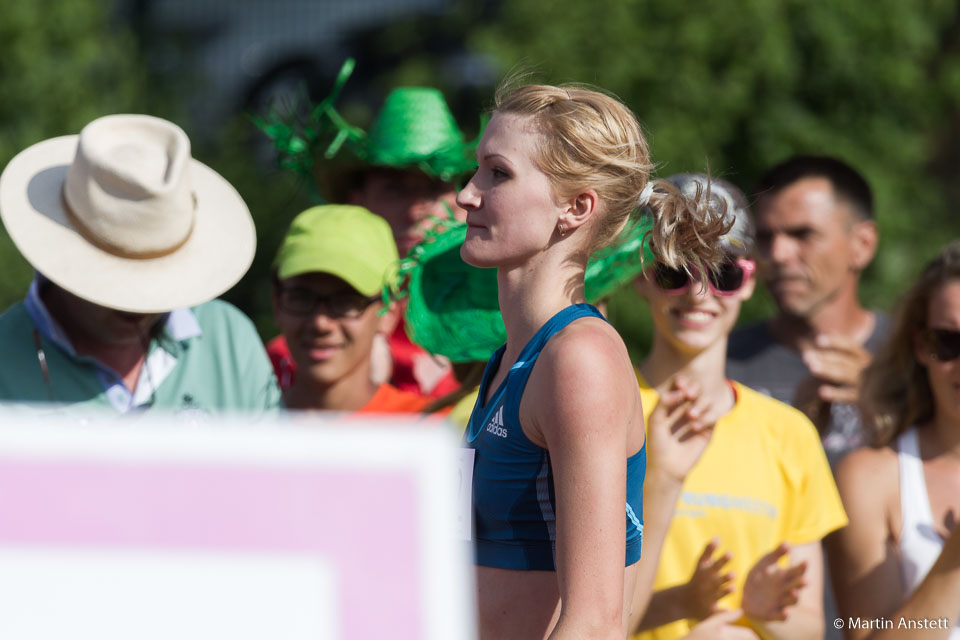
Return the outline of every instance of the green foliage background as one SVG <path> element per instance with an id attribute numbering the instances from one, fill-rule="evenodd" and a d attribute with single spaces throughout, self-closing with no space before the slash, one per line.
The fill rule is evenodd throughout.
<path id="1" fill-rule="evenodd" d="M 660 174 L 708 170 L 748 189 L 762 169 L 796 152 L 836 154 L 864 172 L 874 189 L 881 244 L 877 260 L 864 279 L 863 296 L 867 304 L 886 309 L 929 257 L 960 231 L 954 211 L 960 199 L 960 181 L 955 179 L 960 153 L 960 15 L 955 1 L 844 0 L 740 0 L 727 2 L 655 0 L 521 0 L 491 4 L 459 3 L 443 16 L 398 21 L 366 41 L 363 56 L 397 61 L 370 83 L 383 91 L 399 84 L 432 84 L 453 92 L 458 83 L 428 44 L 452 38 L 493 66 L 493 81 L 514 71 L 543 82 L 587 82 L 616 93 L 638 113 L 648 133 Z M 45 0 L 5 3 L 0 28 L 0 167 L 21 148 L 47 137 L 76 132 L 95 116 L 120 111 L 143 111 L 177 119 L 191 133 L 189 115 L 177 113 L 180 89 L 148 76 L 134 37 L 110 18 L 101 0 Z M 227 296 L 254 317 L 264 334 L 272 333 L 266 280 L 270 259 L 290 218 L 308 202 L 293 178 L 255 166 L 247 142 L 252 132 L 247 120 L 239 116 L 194 155 L 230 178 L 249 202 L 260 229 L 260 250 L 250 274 Z M 21 297 L 31 272 L 4 236 L 0 238 L 0 310 Z M 620 293 L 611 302 L 611 312 L 634 351 L 642 351 L 649 337 L 644 310 L 632 294 Z M 492 86 L 478 89 L 462 123 L 468 131 L 492 94 Z M 769 299 L 761 292 L 744 312 L 744 321 L 769 312 Z"/>
<path id="2" fill-rule="evenodd" d="M 107 113 L 142 110 L 147 98 L 147 85 L 136 63 L 135 44 L 127 32 L 114 32 L 99 2 L 79 1 L 5 2 L 0 17 L 0 167 L 4 166 L 20 149 L 45 138 L 75 133 L 90 120 Z M 21 297 L 33 272 L 14 247 L 4 232 L 0 237 L 0 310 Z"/>

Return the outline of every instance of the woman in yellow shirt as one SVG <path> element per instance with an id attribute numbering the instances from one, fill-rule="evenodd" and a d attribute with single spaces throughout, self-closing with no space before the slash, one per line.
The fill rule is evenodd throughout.
<path id="1" fill-rule="evenodd" d="M 683 406 L 667 403 L 679 385 L 691 385 L 698 389 L 683 418 L 711 428 L 712 434 L 699 460 L 685 478 L 658 565 L 653 598 L 645 615 L 636 610 L 632 630 L 649 629 L 639 637 L 652 640 L 684 637 L 701 620 L 724 610 L 743 610 L 739 622 L 761 636 L 773 638 L 817 638 L 823 635 L 821 538 L 847 521 L 817 433 L 810 421 L 796 410 L 724 377 L 727 338 L 736 321 L 741 303 L 753 293 L 755 263 L 749 258 L 753 243 L 753 231 L 745 198 L 732 184 L 697 174 L 682 174 L 668 179 L 686 194 L 709 191 L 709 198 L 722 201 L 734 224 L 721 241 L 728 258 L 705 286 L 685 272 L 660 265 L 649 267 L 635 285 L 649 304 L 655 330 L 650 355 L 636 368 L 647 426 L 651 465 L 655 458 L 656 432 L 676 428 L 669 423 Z"/>

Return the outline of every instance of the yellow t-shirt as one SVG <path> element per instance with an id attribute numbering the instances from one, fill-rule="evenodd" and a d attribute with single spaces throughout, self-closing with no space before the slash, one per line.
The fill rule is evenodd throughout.
<path id="1" fill-rule="evenodd" d="M 828 533 L 845 525 L 847 520 L 838 492 L 815 427 L 800 411 L 735 382 L 736 400 L 734 408 L 717 422 L 710 443 L 686 480 L 662 550 L 654 586 L 658 590 L 686 583 L 693 574 L 697 559 L 710 539 L 716 536 L 721 543 L 717 553 L 729 551 L 733 557 L 727 568 L 734 572 L 735 591 L 719 601 L 722 608 L 734 609 L 740 606 L 744 581 L 749 570 L 759 558 L 784 541 L 794 546 L 820 540 Z M 644 640 L 666 640 L 684 636 L 697 621 L 683 619 L 633 637 Z M 658 402 L 658 393 L 648 385 L 637 371 L 646 421 Z"/>

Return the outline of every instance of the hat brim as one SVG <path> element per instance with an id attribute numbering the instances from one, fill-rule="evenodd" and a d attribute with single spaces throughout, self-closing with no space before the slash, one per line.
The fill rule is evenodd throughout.
<path id="1" fill-rule="evenodd" d="M 183 245 L 166 256 L 144 259 L 121 257 L 99 248 L 81 236 L 65 213 L 61 194 L 68 169 L 74 158 L 79 136 L 73 135 L 46 140 L 27 148 L 10 161 L 0 177 L 0 218 L 18 250 L 35 269 L 60 287 L 86 300 L 108 308 L 137 313 L 157 313 L 200 304 L 225 292 L 245 274 L 252 262 L 256 246 L 256 230 L 248 208 L 233 186 L 206 165 L 192 159 L 189 170 L 197 204 L 195 221 L 191 234 Z"/>

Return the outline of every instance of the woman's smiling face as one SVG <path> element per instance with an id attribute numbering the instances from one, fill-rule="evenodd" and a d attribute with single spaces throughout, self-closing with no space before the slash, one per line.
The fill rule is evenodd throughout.
<path id="1" fill-rule="evenodd" d="M 468 230 L 460 254 L 466 262 L 477 267 L 505 267 L 523 263 L 527 258 L 548 247 L 556 229 L 558 218 L 566 207 L 557 197 L 550 178 L 537 167 L 535 160 L 541 136 L 531 118 L 507 113 L 496 113 L 489 122 L 478 148 L 478 170 L 458 196 L 457 202 L 467 213 Z"/>
<path id="2" fill-rule="evenodd" d="M 752 275 L 735 294 L 719 296 L 697 282 L 693 282 L 685 293 L 672 295 L 658 287 L 651 269 L 647 269 L 644 275 L 639 276 L 635 282 L 635 287 L 648 301 L 653 322 L 658 336 L 680 353 L 696 354 L 725 339 L 735 326 L 742 303 L 752 295 L 756 283 Z"/>

